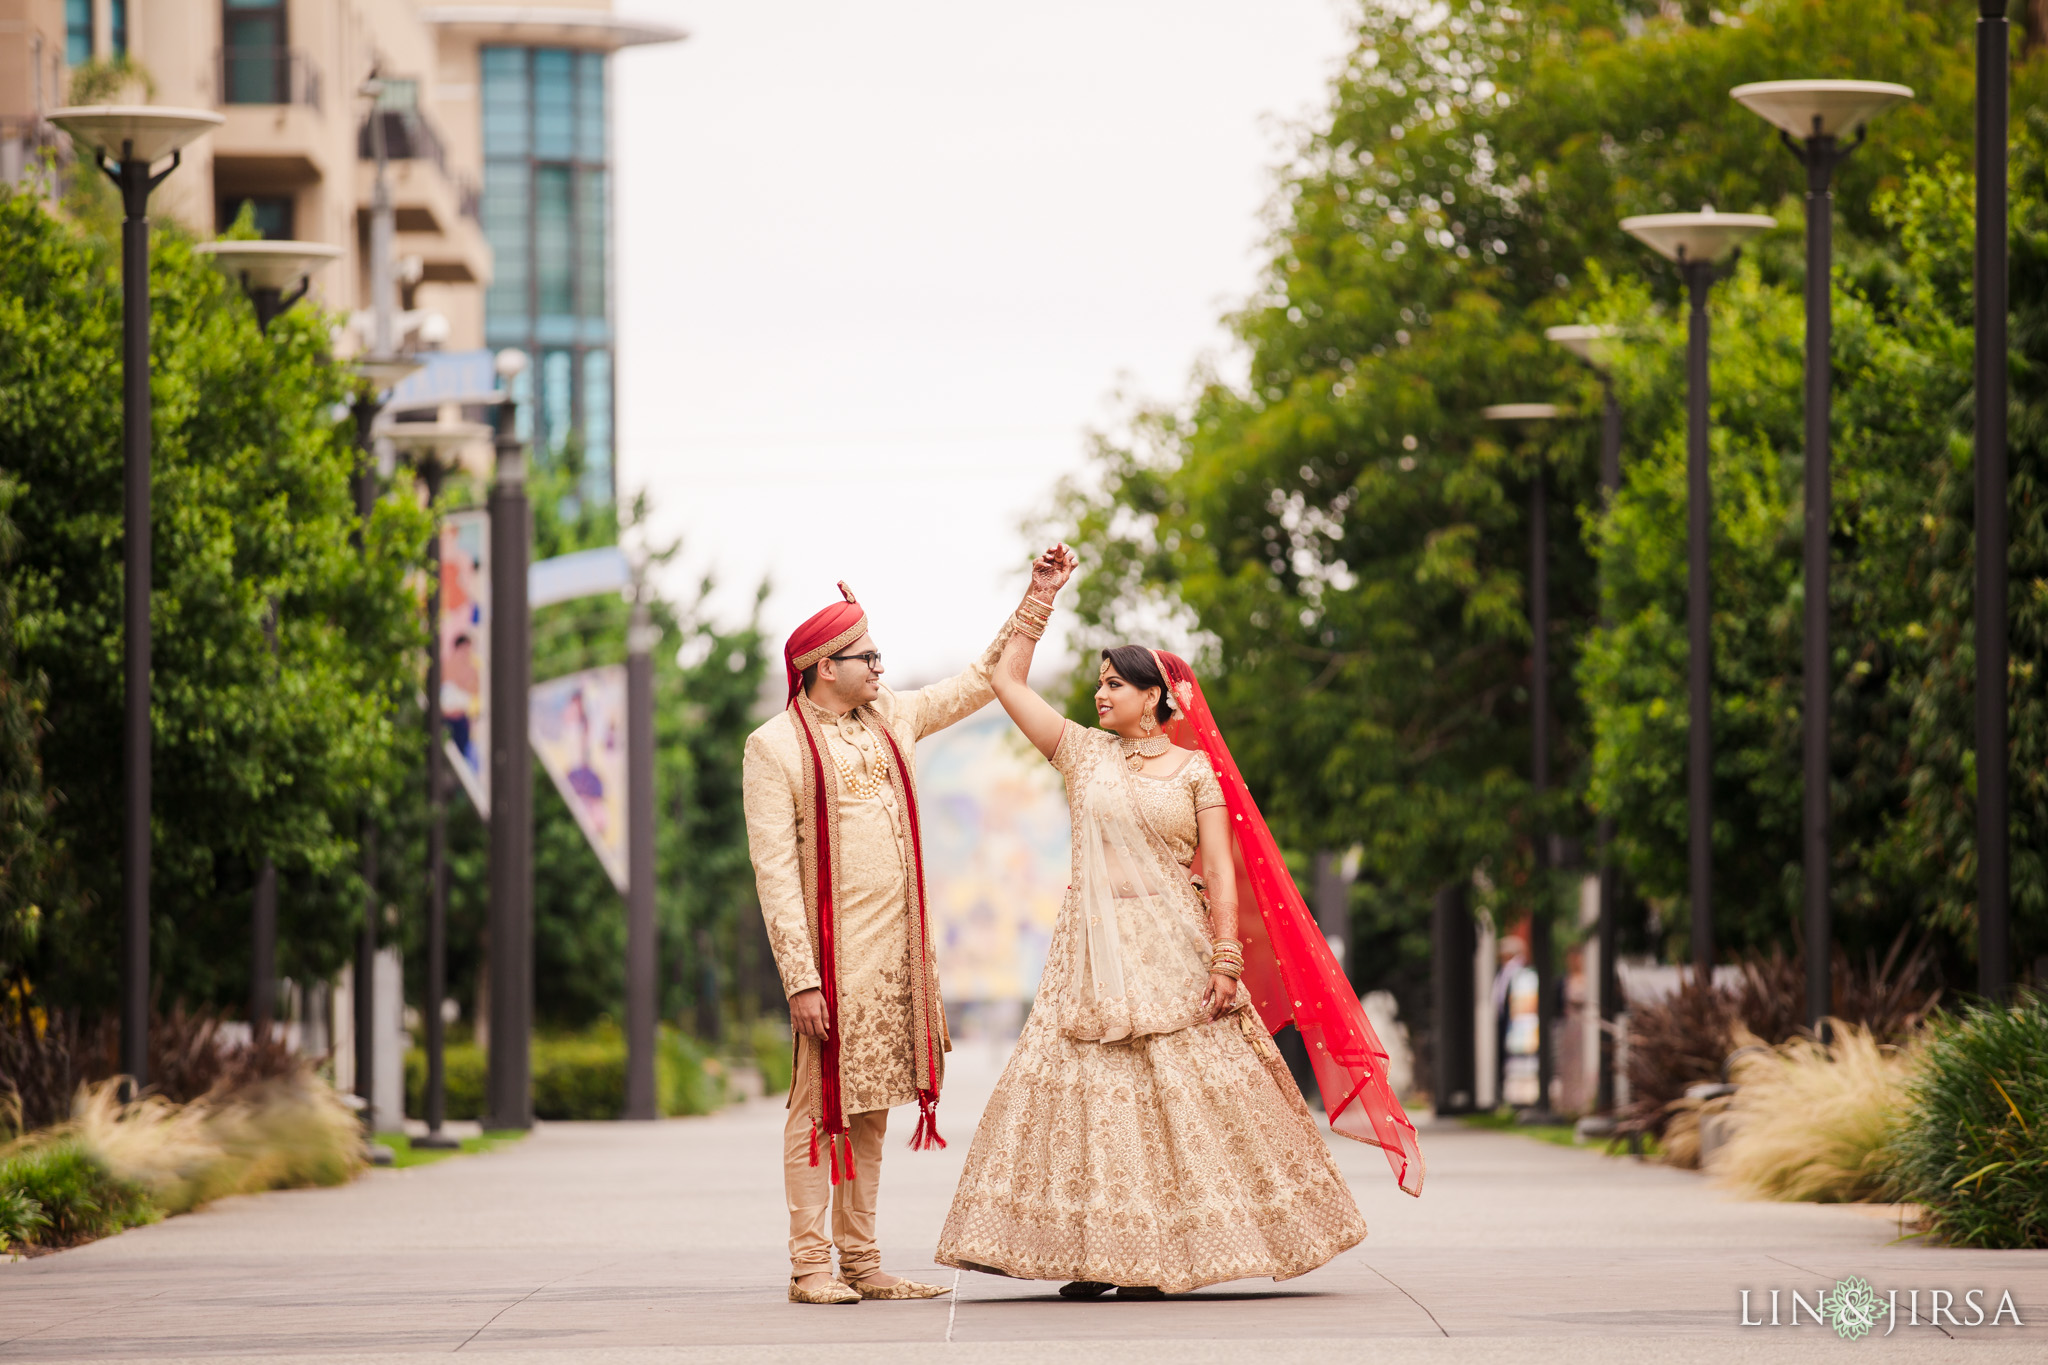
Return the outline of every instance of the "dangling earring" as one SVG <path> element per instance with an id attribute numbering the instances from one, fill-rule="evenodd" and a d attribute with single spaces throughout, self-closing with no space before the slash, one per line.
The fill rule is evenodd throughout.
<path id="1" fill-rule="evenodd" d="M 1155 728 L 1154 714 L 1149 708 L 1141 717 L 1141 733 L 1148 737 L 1152 734 Z"/>

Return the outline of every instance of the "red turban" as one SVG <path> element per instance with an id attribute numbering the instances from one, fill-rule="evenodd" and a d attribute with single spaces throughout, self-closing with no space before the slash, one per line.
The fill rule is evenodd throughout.
<path id="1" fill-rule="evenodd" d="M 785 644 L 784 653 L 788 687 L 788 701 L 793 702 L 802 686 L 801 675 L 804 670 L 858 640 L 869 629 L 865 613 L 846 584 L 842 581 L 836 584 L 845 599 L 814 614 L 794 631 Z"/>

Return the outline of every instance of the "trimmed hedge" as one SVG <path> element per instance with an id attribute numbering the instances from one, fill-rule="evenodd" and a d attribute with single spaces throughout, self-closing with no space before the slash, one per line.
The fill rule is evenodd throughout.
<path id="1" fill-rule="evenodd" d="M 535 1037 L 532 1046 L 532 1091 L 535 1117 L 546 1120 L 617 1120 L 624 1107 L 626 1047 L 622 1032 L 615 1024 L 605 1023 L 581 1034 Z M 663 1116 L 712 1113 L 725 1101 L 724 1065 L 703 1043 L 666 1026 L 660 1030 L 656 1060 L 657 1106 Z M 446 1046 L 444 1053 L 445 1117 L 480 1121 L 484 1115 L 488 1064 L 484 1051 L 473 1043 Z M 409 1117 L 424 1117 L 425 1051 L 413 1048 L 406 1060 L 406 1111 Z"/>

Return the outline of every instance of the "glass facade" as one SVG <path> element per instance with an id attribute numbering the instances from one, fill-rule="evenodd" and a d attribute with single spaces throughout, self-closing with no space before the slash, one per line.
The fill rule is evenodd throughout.
<path id="1" fill-rule="evenodd" d="M 66 44 L 66 63 L 71 66 L 79 66 L 92 59 L 93 51 L 93 0 L 65 0 Z"/>
<path id="2" fill-rule="evenodd" d="M 613 339 L 609 303 L 609 188 L 606 63 L 604 54 L 556 48 L 486 47 L 481 52 L 482 123 L 485 163 L 481 218 L 494 255 L 494 275 L 486 297 L 486 336 L 491 348 L 518 346 L 532 356 L 532 434 L 544 459 L 557 456 L 573 432 L 580 437 L 586 462 L 582 496 L 605 502 L 613 497 Z"/>
<path id="3" fill-rule="evenodd" d="M 64 0 L 65 28 L 65 64 L 75 67 L 92 60 L 94 53 L 94 0 Z M 108 39 L 111 56 L 125 56 L 128 49 L 128 13 L 127 0 L 110 0 L 109 29 Z"/>

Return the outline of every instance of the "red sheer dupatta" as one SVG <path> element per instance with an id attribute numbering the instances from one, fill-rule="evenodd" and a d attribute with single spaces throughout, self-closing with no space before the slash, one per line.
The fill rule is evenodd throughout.
<path id="1" fill-rule="evenodd" d="M 1222 787 L 1234 835 L 1244 969 L 1242 983 L 1270 1034 L 1292 1021 L 1307 1048 L 1331 1126 L 1338 1133 L 1383 1148 L 1402 1191 L 1419 1197 L 1425 1169 L 1416 1130 L 1389 1084 L 1385 1050 L 1297 888 L 1217 726 L 1190 666 L 1177 655 L 1155 650 L 1178 711 L 1166 728 L 1173 743 L 1205 753 Z"/>

